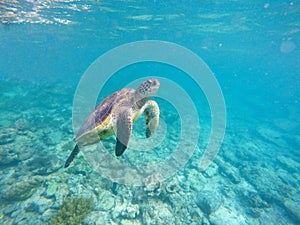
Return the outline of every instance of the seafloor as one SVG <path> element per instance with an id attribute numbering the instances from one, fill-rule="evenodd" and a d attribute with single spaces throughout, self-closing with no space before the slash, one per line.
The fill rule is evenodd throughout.
<path id="1" fill-rule="evenodd" d="M 72 98 L 76 87 L 57 85 L 31 85 L 27 83 L 1 82 L 0 87 L 1 91 L 0 112 L 0 164 L 1 168 L 0 193 L 1 212 L 0 217 L 0 224 L 80 224 L 80 220 L 85 224 L 208 224 L 214 225 L 233 224 L 300 224 L 300 151 L 300 136 L 296 132 L 300 126 L 299 121 L 291 122 L 284 118 L 263 122 L 253 118 L 246 119 L 241 113 L 240 117 L 232 115 L 228 109 L 228 127 L 221 151 L 209 169 L 203 172 L 198 169 L 201 152 L 196 150 L 188 164 L 174 176 L 162 183 L 145 185 L 145 187 L 133 187 L 116 184 L 93 171 L 81 156 L 67 169 L 63 169 L 64 162 L 74 145 L 71 141 L 73 137 L 72 122 Z M 199 141 L 199 149 L 204 148 Z M 172 132 L 176 134 L 176 125 Z M 171 119 L 173 112 L 168 112 Z"/>

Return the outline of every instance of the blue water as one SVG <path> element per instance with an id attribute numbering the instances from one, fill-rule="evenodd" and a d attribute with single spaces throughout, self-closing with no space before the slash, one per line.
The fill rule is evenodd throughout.
<path id="1" fill-rule="evenodd" d="M 231 1 L 70 1 L 50 1 L 0 1 L 0 162 L 1 172 L 0 189 L 0 224 L 55 224 L 54 220 L 65 200 L 71 197 L 88 197 L 93 199 L 93 206 L 80 222 L 66 224 L 252 224 L 300 224 L 300 91 L 300 62 L 300 3 L 296 1 L 255 2 Z M 171 176 L 158 183 L 143 180 L 145 186 L 137 187 L 120 183 L 103 176 L 80 155 L 69 169 L 62 168 L 73 147 L 74 101 L 80 80 L 89 67 L 96 59 L 112 49 L 127 43 L 148 40 L 171 42 L 184 47 L 202 59 L 211 70 L 222 91 L 226 108 L 226 125 L 225 136 L 218 154 L 211 165 L 204 171 L 199 168 L 199 163 L 209 140 L 212 124 L 211 108 L 205 92 L 188 73 L 170 65 L 157 62 L 141 62 L 122 68 L 100 84 L 105 86 L 97 94 L 97 102 L 138 79 L 144 80 L 152 76 L 177 83 L 188 94 L 196 109 L 196 118 L 188 110 L 181 116 L 173 102 L 182 98 L 177 91 L 167 91 L 170 100 L 157 96 L 153 98 L 159 104 L 161 121 L 154 140 L 163 139 L 161 143 L 148 152 L 126 150 L 124 157 L 114 159 L 137 168 L 166 160 L 179 143 L 180 135 L 193 136 L 195 130 L 199 129 L 195 150 L 189 161 Z M 134 145 L 141 150 L 148 145 L 139 144 L 138 139 L 144 140 L 144 121 L 140 118 L 133 127 Z M 113 137 L 102 142 L 112 157 L 115 141 Z M 100 81 L 105 74 L 102 70 L 96 74 Z M 115 62 L 112 58 L 106 68 L 113 67 Z M 181 134 L 185 124 L 189 128 L 187 133 Z M 178 56 L 179 63 L 190 60 Z M 167 89 L 161 81 L 160 93 Z M 189 148 L 188 140 L 181 152 Z M 199 76 L 207 76 L 199 70 Z M 167 127 L 164 135 L 164 123 Z M 84 109 L 89 112 L 92 108 Z"/>

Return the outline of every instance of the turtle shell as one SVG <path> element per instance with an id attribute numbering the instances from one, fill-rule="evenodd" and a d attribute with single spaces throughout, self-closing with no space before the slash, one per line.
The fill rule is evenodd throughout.
<path id="1" fill-rule="evenodd" d="M 133 102 L 134 95 L 135 89 L 125 88 L 115 92 L 109 96 L 107 97 L 97 105 L 95 109 L 88 117 L 78 131 L 75 140 L 76 141 L 77 141 L 86 134 L 96 130 L 99 134 L 100 130 L 107 129 L 107 127 L 112 127 L 113 124 L 109 124 L 111 120 L 107 120 L 110 115 L 117 109 L 120 104 L 129 105 L 128 103 Z"/>

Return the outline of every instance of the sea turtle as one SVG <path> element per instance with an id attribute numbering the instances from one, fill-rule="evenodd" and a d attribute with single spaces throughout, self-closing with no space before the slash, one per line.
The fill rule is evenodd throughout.
<path id="1" fill-rule="evenodd" d="M 67 168 L 72 162 L 78 153 L 80 147 L 97 143 L 102 140 L 113 135 L 116 135 L 116 141 L 115 152 L 116 156 L 121 156 L 127 148 L 132 130 L 132 123 L 135 121 L 144 113 L 146 125 L 146 136 L 147 138 L 153 135 L 158 126 L 159 120 L 159 109 L 158 104 L 154 101 L 148 99 L 155 95 L 160 85 L 159 81 L 153 78 L 145 81 L 135 90 L 130 88 L 125 88 L 115 92 L 103 100 L 88 117 L 82 126 L 80 127 L 74 140 L 77 143 L 67 160 L 64 167 Z"/>

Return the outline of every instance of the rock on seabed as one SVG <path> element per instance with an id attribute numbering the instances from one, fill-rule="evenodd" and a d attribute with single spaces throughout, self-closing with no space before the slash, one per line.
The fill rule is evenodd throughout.
<path id="1" fill-rule="evenodd" d="M 222 198 L 220 194 L 218 192 L 214 191 L 204 190 L 197 194 L 196 199 L 196 203 L 201 210 L 208 215 L 214 212 L 221 206 L 222 202 Z"/>

